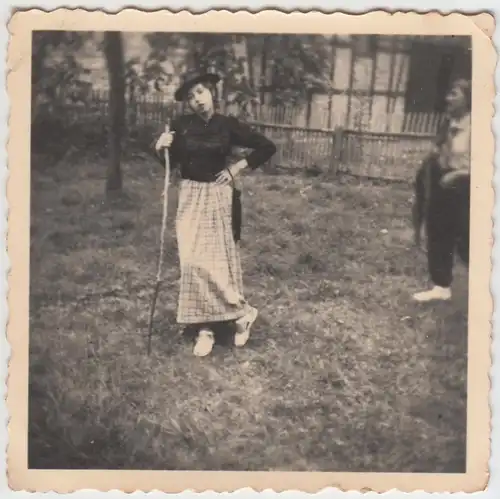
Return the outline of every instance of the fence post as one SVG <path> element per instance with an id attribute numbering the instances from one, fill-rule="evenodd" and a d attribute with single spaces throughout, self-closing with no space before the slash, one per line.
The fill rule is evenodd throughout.
<path id="1" fill-rule="evenodd" d="M 338 173 L 342 159 L 343 134 L 343 129 L 340 125 L 334 129 L 332 134 L 333 150 L 330 159 L 330 171 L 332 171 L 336 174 Z"/>

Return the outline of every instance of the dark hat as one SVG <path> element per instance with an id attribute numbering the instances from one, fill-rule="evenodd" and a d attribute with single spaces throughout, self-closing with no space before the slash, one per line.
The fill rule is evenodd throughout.
<path id="1" fill-rule="evenodd" d="M 215 84 L 219 82 L 221 78 L 217 73 L 201 72 L 196 70 L 192 70 L 187 72 L 182 76 L 181 80 L 181 84 L 175 92 L 174 97 L 176 101 L 182 101 L 185 97 L 190 88 L 199 83 L 208 83 Z"/>

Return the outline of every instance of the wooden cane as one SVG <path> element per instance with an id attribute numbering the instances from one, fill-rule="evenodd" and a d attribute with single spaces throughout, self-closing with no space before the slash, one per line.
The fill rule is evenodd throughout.
<path id="1" fill-rule="evenodd" d="M 165 148 L 165 173 L 163 195 L 163 210 L 160 243 L 160 250 L 156 280 L 149 316 L 148 337 L 148 346 L 147 350 L 149 356 L 151 352 L 152 331 L 155 308 L 162 277 L 162 270 L 164 257 L 165 237 L 167 223 L 168 201 L 168 191 L 170 180 L 170 165 L 168 148 Z M 169 133 L 169 125 L 165 125 L 165 133 Z"/>

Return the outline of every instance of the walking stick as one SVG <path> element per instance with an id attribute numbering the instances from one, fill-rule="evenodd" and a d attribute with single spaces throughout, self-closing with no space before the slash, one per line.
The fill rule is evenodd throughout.
<path id="1" fill-rule="evenodd" d="M 163 210 L 161 231 L 160 240 L 160 250 L 156 280 L 149 316 L 148 337 L 148 345 L 147 349 L 149 357 L 151 351 L 152 329 L 155 309 L 158 294 L 161 282 L 163 262 L 164 256 L 165 236 L 167 224 L 168 198 L 168 190 L 170 179 L 170 165 L 168 149 L 165 149 L 165 173 L 163 195 Z M 169 125 L 165 125 L 165 133 L 169 133 Z"/>

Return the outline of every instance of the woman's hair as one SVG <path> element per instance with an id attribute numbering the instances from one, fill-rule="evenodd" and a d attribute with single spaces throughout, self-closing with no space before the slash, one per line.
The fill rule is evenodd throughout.
<path id="1" fill-rule="evenodd" d="M 471 85 L 469 81 L 463 78 L 461 78 L 454 81 L 451 86 L 450 90 L 453 89 L 457 89 L 463 94 L 465 101 L 466 108 L 470 113 L 471 109 Z"/>

